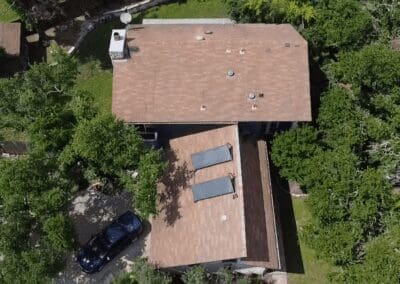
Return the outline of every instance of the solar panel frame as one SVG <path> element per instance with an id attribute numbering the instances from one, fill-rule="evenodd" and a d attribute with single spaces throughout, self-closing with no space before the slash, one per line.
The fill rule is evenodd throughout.
<path id="1" fill-rule="evenodd" d="M 235 192 L 231 176 L 227 176 L 219 178 L 192 185 L 192 190 L 194 202 L 206 199 L 217 197 L 223 195 L 229 194 Z"/>
<path id="2" fill-rule="evenodd" d="M 226 144 L 221 146 L 209 149 L 208 150 L 192 154 L 191 156 L 192 164 L 195 170 L 197 170 L 211 166 L 230 161 L 232 160 L 232 157 L 230 149 L 230 145 Z"/>

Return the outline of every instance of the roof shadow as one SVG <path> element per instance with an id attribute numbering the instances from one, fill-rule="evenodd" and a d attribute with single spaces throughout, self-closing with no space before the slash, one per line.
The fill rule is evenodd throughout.
<path id="1" fill-rule="evenodd" d="M 288 182 L 280 176 L 277 168 L 273 164 L 271 160 L 271 182 L 274 189 L 279 206 L 279 213 L 284 249 L 284 254 L 286 265 L 286 272 L 290 273 L 305 274 L 301 251 L 299 243 L 298 233 L 297 229 L 292 200 L 290 193 Z"/>

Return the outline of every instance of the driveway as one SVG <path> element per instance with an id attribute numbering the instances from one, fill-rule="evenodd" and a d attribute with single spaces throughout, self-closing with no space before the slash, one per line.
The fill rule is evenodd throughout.
<path id="1" fill-rule="evenodd" d="M 128 192 L 124 192 L 119 195 L 113 196 L 107 196 L 98 191 L 92 190 L 87 190 L 75 198 L 70 205 L 69 212 L 76 234 L 76 239 L 79 245 L 83 245 L 95 234 L 99 232 L 113 220 L 127 210 L 132 210 L 131 203 L 131 197 Z M 114 277 L 124 271 L 129 271 L 133 259 L 140 256 L 146 256 L 146 251 L 147 243 L 151 226 L 148 222 L 144 222 L 144 230 L 142 234 L 134 243 L 124 250 L 121 254 L 106 265 L 101 272 L 90 275 L 83 273 L 75 259 L 75 252 L 71 253 L 68 257 L 65 268 L 53 282 L 58 283 L 110 283 Z"/>

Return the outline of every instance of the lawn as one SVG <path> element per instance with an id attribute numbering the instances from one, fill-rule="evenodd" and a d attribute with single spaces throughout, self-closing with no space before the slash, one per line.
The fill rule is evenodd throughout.
<path id="1" fill-rule="evenodd" d="M 188 0 L 184 1 L 182 0 L 180 1 L 176 1 L 172 3 L 163 5 L 156 7 L 150 9 L 143 14 L 143 18 L 229 18 L 228 7 L 224 0 Z"/>
<path id="2" fill-rule="evenodd" d="M 293 198 L 293 206 L 299 238 L 301 253 L 304 269 L 304 274 L 299 274 L 289 273 L 289 283 L 298 284 L 302 284 L 317 283 L 319 284 L 330 283 L 328 280 L 328 274 L 334 272 L 335 268 L 331 265 L 323 260 L 317 259 L 315 251 L 307 246 L 304 242 L 301 232 L 303 227 L 311 217 L 310 213 L 307 209 L 303 198 Z"/>
<path id="3" fill-rule="evenodd" d="M 19 18 L 18 14 L 13 10 L 12 10 L 10 6 L 7 2 L 6 0 L 0 0 L 0 22 L 12 22 L 18 20 Z"/>
<path id="4" fill-rule="evenodd" d="M 80 68 L 82 73 L 78 78 L 76 87 L 81 90 L 87 91 L 93 94 L 99 110 L 104 113 L 111 112 L 112 86 L 112 65 L 108 53 L 109 42 L 112 29 L 118 28 L 122 28 L 122 25 L 117 19 L 97 26 L 93 31 L 88 34 L 78 50 L 76 55 L 81 64 Z"/>

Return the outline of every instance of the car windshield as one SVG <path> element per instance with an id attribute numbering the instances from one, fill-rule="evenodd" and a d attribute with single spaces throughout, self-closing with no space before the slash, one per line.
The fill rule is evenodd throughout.
<path id="1" fill-rule="evenodd" d="M 97 257 L 98 258 L 102 259 L 106 256 L 108 249 L 108 245 L 106 240 L 100 235 L 98 235 L 89 242 L 90 252 L 88 252 L 88 257 L 91 258 Z"/>
<path id="2" fill-rule="evenodd" d="M 139 229 L 141 225 L 141 223 L 138 217 L 132 213 L 128 212 L 124 214 L 118 219 L 118 221 L 124 228 L 124 229 L 130 233 L 131 233 Z"/>

